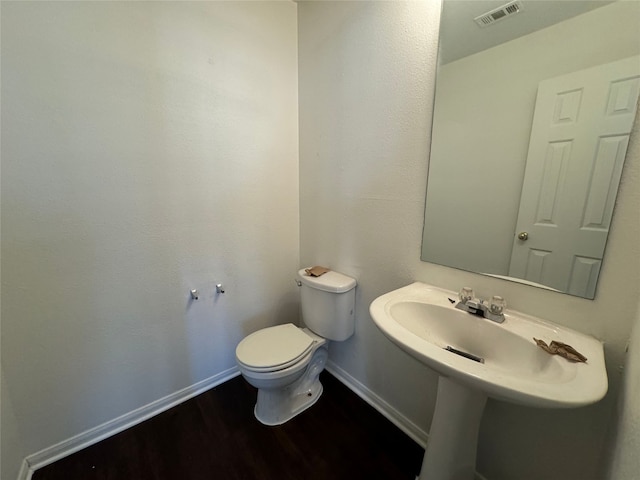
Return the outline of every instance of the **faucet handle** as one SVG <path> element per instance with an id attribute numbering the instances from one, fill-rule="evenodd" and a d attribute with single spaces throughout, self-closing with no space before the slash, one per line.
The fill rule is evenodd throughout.
<path id="1" fill-rule="evenodd" d="M 472 288 L 468 287 L 464 287 L 460 290 L 459 294 L 459 298 L 462 303 L 466 303 L 469 301 L 474 299 L 474 292 Z"/>
<path id="2" fill-rule="evenodd" d="M 490 300 L 489 311 L 493 314 L 497 315 L 501 315 L 506 307 L 506 302 L 504 298 L 495 294 Z"/>

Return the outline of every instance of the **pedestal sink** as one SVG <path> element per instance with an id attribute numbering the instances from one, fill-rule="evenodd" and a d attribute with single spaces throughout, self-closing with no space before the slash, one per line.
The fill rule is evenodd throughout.
<path id="1" fill-rule="evenodd" d="M 590 336 L 517 312 L 505 310 L 505 322 L 499 324 L 457 309 L 451 301 L 457 299 L 457 294 L 422 283 L 417 282 L 378 297 L 370 306 L 370 312 L 375 323 L 391 341 L 439 374 L 438 395 L 427 447 L 419 480 L 470 480 L 474 478 L 478 431 L 483 410 L 488 397 L 533 407 L 571 408 L 598 402 L 608 390 L 602 343 Z M 554 340 L 569 344 L 588 358 L 586 363 L 575 363 L 556 355 L 551 355 L 537 346 L 533 337 L 549 343 Z"/>

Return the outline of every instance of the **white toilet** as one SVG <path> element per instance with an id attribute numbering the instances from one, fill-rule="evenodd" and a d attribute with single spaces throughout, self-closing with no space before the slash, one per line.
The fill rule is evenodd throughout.
<path id="1" fill-rule="evenodd" d="M 308 276 L 302 268 L 296 278 L 301 291 L 302 319 L 307 328 L 300 328 L 290 323 L 262 329 L 245 337 L 236 347 L 236 360 L 243 377 L 259 391 L 254 413 L 257 419 L 265 425 L 280 425 L 314 404 L 323 392 L 318 376 L 324 369 L 328 355 L 328 340 L 343 341 L 353 335 L 355 323 L 355 292 L 356 280 L 338 272 L 330 271 L 318 277 Z"/>

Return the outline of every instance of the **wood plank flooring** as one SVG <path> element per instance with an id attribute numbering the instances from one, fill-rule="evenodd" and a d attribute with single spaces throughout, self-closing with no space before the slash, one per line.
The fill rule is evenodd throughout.
<path id="1" fill-rule="evenodd" d="M 256 480 L 284 480 L 399 479 L 414 480 L 419 471 L 424 450 L 325 370 L 320 377 L 325 390 L 316 404 L 284 425 L 273 427 L 263 426 L 252 416 L 257 390 L 238 377 L 121 433 L 36 471 L 33 480 Z"/>

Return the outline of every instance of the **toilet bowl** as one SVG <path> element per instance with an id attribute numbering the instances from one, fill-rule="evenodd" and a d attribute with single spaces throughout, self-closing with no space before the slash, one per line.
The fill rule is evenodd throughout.
<path id="1" fill-rule="evenodd" d="M 252 385 L 259 390 L 254 415 L 262 423 L 268 425 L 279 425 L 289 420 L 314 404 L 322 393 L 322 386 L 318 377 L 324 368 L 328 357 L 328 340 L 342 341 L 353 334 L 354 326 L 355 280 L 350 277 L 331 271 L 320 277 L 308 277 L 303 269 L 298 272 L 298 284 L 301 288 L 302 318 L 307 328 L 301 328 L 291 323 L 265 328 L 246 336 L 236 347 L 236 361 L 242 375 Z"/>
<path id="2" fill-rule="evenodd" d="M 272 426 L 282 424 L 315 403 L 322 393 L 322 386 L 318 378 L 328 358 L 327 341 L 306 328 L 302 329 L 290 323 L 260 330 L 246 337 L 238 346 L 236 353 L 236 359 L 242 375 L 250 384 L 258 389 L 258 399 L 253 413 L 261 423 Z"/>

